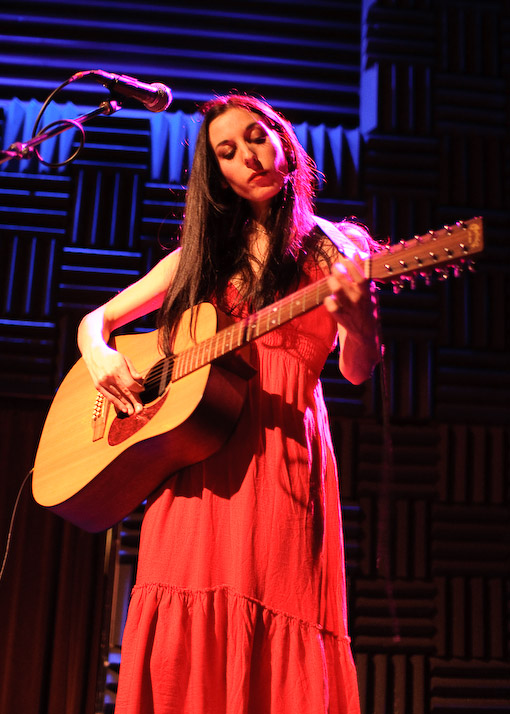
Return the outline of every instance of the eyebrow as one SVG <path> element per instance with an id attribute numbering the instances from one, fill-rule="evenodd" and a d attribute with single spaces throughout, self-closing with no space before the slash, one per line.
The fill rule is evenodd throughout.
<path id="1" fill-rule="evenodd" d="M 251 130 L 254 126 L 260 126 L 260 120 L 258 120 L 251 123 L 245 127 L 244 132 Z M 215 150 L 219 148 L 221 146 L 225 144 L 227 144 L 232 140 L 230 139 L 225 139 L 221 141 L 216 145 Z"/>

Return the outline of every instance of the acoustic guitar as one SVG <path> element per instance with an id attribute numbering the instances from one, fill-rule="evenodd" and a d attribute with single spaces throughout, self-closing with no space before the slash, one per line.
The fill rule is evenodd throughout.
<path id="1" fill-rule="evenodd" d="M 50 407 L 38 446 L 33 473 L 32 490 L 36 502 L 86 530 L 96 532 L 109 528 L 131 512 L 172 474 L 185 466 L 200 462 L 215 453 L 231 436 L 243 406 L 249 380 L 254 373 L 246 354 L 251 342 L 292 319 L 321 305 L 328 292 L 328 280 L 324 278 L 237 322 L 231 322 L 210 303 L 203 303 L 193 310 L 186 311 L 179 325 L 172 355 L 166 356 L 159 351 L 157 331 L 116 337 L 114 346 L 129 357 L 144 378 L 144 390 L 141 395 L 144 407 L 141 413 L 128 416 L 118 413 L 95 388 L 82 358 L 77 362 L 64 379 Z M 421 274 L 426 275 L 436 270 L 447 275 L 447 264 L 460 264 L 483 249 L 483 218 L 477 217 L 412 239 L 372 255 L 363 264 L 365 276 L 375 282 L 392 283 L 397 287 Z M 190 336 L 190 319 L 194 330 Z"/>

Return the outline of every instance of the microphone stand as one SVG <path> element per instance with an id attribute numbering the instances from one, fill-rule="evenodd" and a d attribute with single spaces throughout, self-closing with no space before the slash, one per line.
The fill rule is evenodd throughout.
<path id="1" fill-rule="evenodd" d="M 45 141 L 56 136 L 73 127 L 81 128 L 83 124 L 98 116 L 103 115 L 108 116 L 120 110 L 122 106 L 119 102 L 111 99 L 102 102 L 98 108 L 75 119 L 62 119 L 56 122 L 57 126 L 49 130 L 44 130 L 28 141 L 26 142 L 15 142 L 6 150 L 0 150 L 0 164 L 6 163 L 12 159 L 30 159 L 39 145 Z"/>

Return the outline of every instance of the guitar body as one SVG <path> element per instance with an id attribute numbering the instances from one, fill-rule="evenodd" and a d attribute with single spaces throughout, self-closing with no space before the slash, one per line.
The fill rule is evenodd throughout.
<path id="1" fill-rule="evenodd" d="M 35 461 L 32 484 L 33 496 L 38 503 L 86 530 L 96 532 L 108 528 L 126 516 L 175 471 L 208 458 L 226 442 L 233 430 L 242 409 L 247 389 L 247 378 L 254 373 L 241 356 L 224 364 L 212 362 L 169 384 L 163 394 L 146 405 L 140 415 L 121 416 L 99 395 L 103 424 L 99 429 L 93 419 L 98 396 L 84 361 L 80 359 L 66 376 L 53 401 L 44 425 Z M 130 358 L 140 373 L 144 374 L 163 357 L 158 348 L 158 332 L 116 337 L 115 347 Z M 211 304 L 206 303 L 200 306 L 196 325 L 198 342 L 215 334 L 220 315 Z M 175 344 L 175 353 L 182 351 L 191 345 L 188 317 L 181 322 Z"/>

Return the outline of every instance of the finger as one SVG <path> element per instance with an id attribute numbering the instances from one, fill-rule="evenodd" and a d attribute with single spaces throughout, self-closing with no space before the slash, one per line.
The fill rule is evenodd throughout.
<path id="1" fill-rule="evenodd" d="M 120 393 L 112 387 L 107 387 L 99 384 L 95 386 L 99 392 L 113 405 L 118 412 L 129 413 L 129 408 L 128 404 L 125 400 L 121 399 Z"/>
<path id="2" fill-rule="evenodd" d="M 324 304 L 329 313 L 336 318 L 339 318 L 343 310 L 343 306 L 341 300 L 335 295 L 328 295 L 324 300 Z"/>
<path id="3" fill-rule="evenodd" d="M 346 287 L 348 279 L 343 271 L 343 266 L 340 266 L 332 271 L 328 278 L 328 286 L 332 294 L 334 294 Z"/>
<path id="4" fill-rule="evenodd" d="M 352 281 L 351 278 L 346 276 L 341 272 L 337 278 L 335 275 L 330 275 L 328 279 L 328 286 L 332 297 L 337 299 L 343 308 L 352 302 L 356 302 L 360 288 L 359 284 Z"/>
<path id="5" fill-rule="evenodd" d="M 335 263 L 332 267 L 328 282 L 328 284 L 332 294 L 340 292 L 348 293 L 353 286 L 356 290 L 357 289 L 359 274 L 357 274 L 355 268 L 351 275 L 350 263 L 351 261 L 346 260 L 345 263 Z"/>
<path id="6" fill-rule="evenodd" d="M 118 398 L 123 406 L 123 410 L 130 414 L 142 412 L 143 405 L 139 395 L 140 392 L 143 391 L 143 387 L 137 383 L 134 383 L 134 387 L 136 391 L 123 385 L 116 384 L 115 387 L 118 391 Z"/>
<path id="7" fill-rule="evenodd" d="M 336 277 L 340 278 L 344 276 L 357 283 L 364 281 L 365 277 L 363 270 L 363 263 L 353 260 L 347 259 L 343 259 L 333 264 L 331 272 Z"/>
<path id="8" fill-rule="evenodd" d="M 142 403 L 138 395 L 134 393 L 117 379 L 115 380 L 111 379 L 100 384 L 98 388 L 101 393 L 108 398 L 117 410 L 130 415 L 136 412 L 140 412 L 143 407 Z"/>
<path id="9" fill-rule="evenodd" d="M 343 296 L 350 301 L 357 302 L 362 296 L 370 294 L 370 283 L 351 261 L 347 261 L 346 264 L 335 264 L 329 277 L 329 288 L 333 294 L 339 294 L 341 298 Z"/>
<path id="10" fill-rule="evenodd" d="M 131 380 L 129 387 L 133 392 L 140 392 L 144 390 L 143 381 L 143 376 L 138 372 L 129 358 L 125 356 L 125 360 Z"/>

